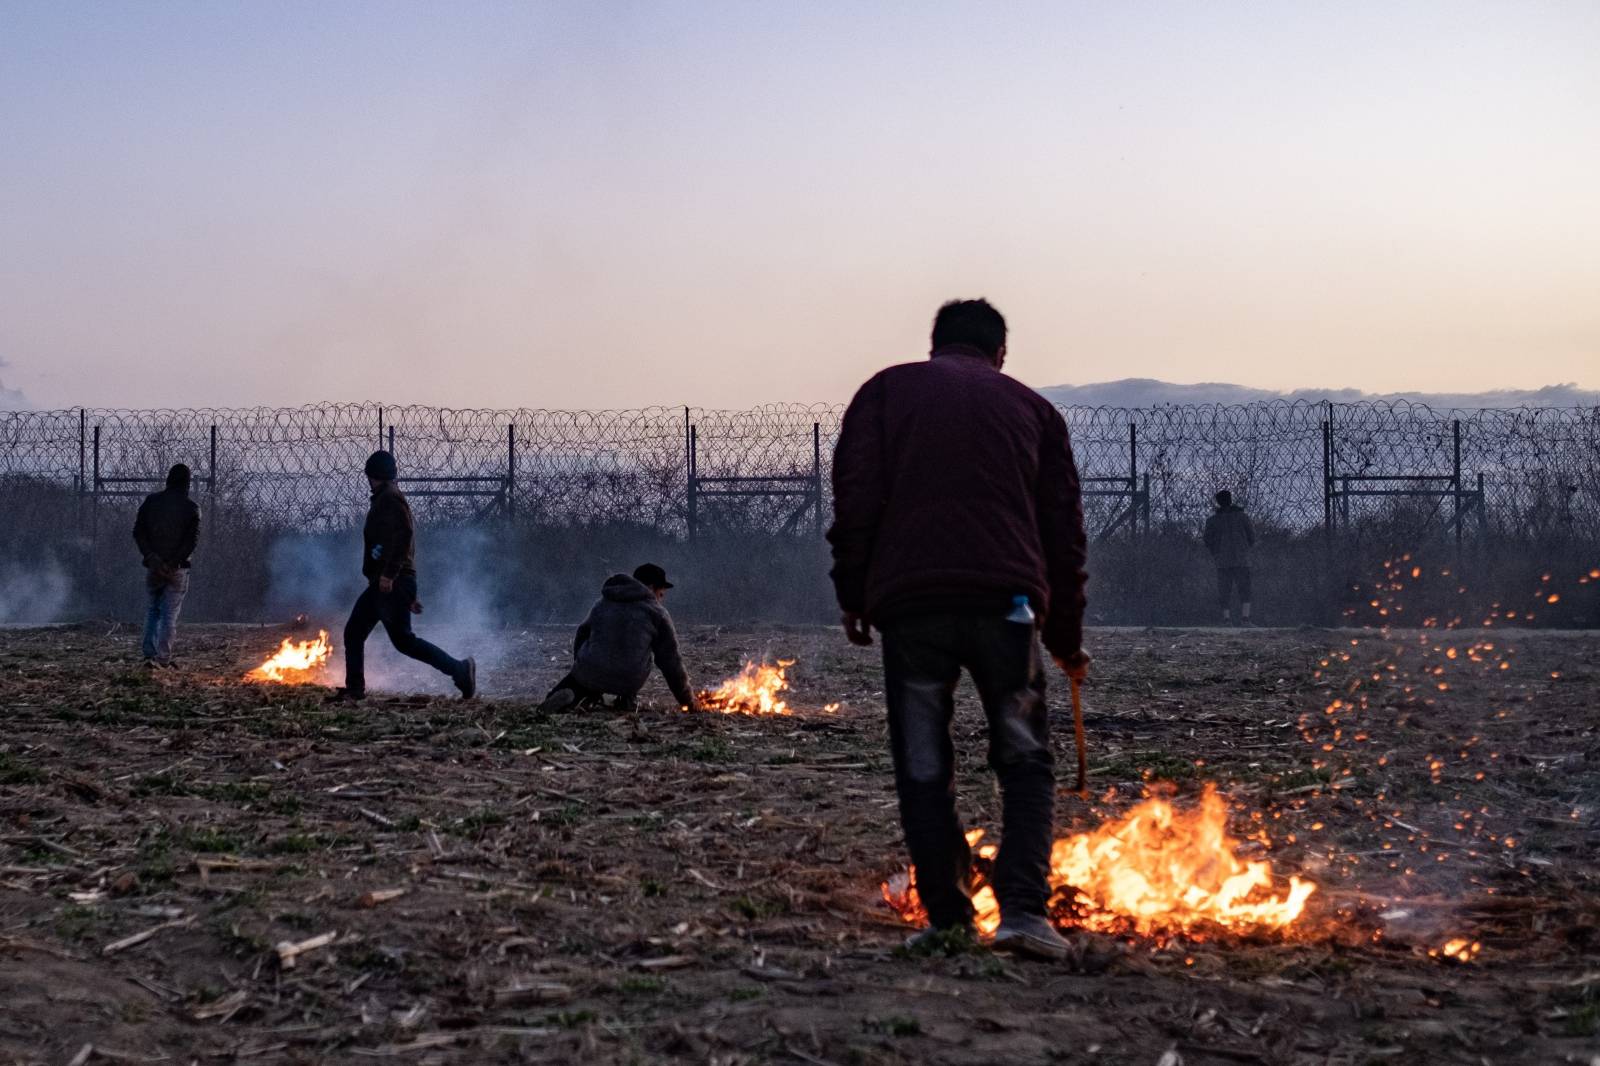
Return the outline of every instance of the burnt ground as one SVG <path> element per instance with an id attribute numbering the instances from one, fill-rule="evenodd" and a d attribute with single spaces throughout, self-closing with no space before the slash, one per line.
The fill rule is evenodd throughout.
<path id="1" fill-rule="evenodd" d="M 1291 941 L 1217 938 L 1157 947 L 1096 937 L 1073 964 L 1024 962 L 977 950 L 913 959 L 897 948 L 906 930 L 877 898 L 878 883 L 902 864 L 874 656 L 819 628 L 698 628 L 684 635 L 696 679 L 728 675 L 745 655 L 794 656 L 794 716 L 763 719 L 675 712 L 658 687 L 639 714 L 533 714 L 534 697 L 563 671 L 565 630 L 505 631 L 484 700 L 379 696 L 356 708 L 324 709 L 319 687 L 255 686 L 234 680 L 276 643 L 275 629 L 185 627 L 182 669 L 150 675 L 134 664 L 136 630 L 101 624 L 0 634 L 0 1062 L 630 1062 L 1282 1064 L 1592 1062 L 1600 1055 L 1600 740 L 1596 734 L 1600 636 L 1496 632 L 1502 643 L 1325 631 L 1095 631 L 1096 675 L 1087 691 L 1095 803 L 1062 794 L 1058 830 L 1085 829 L 1137 800 L 1146 778 L 1173 781 L 1181 798 L 1216 780 L 1235 804 L 1240 834 L 1267 829 L 1274 866 L 1320 882 L 1304 927 Z M 982 759 L 981 715 L 962 686 L 963 808 L 973 824 L 994 826 L 999 802 Z M 1470 965 L 1428 956 L 1455 934 L 1483 945 Z M 275 945 L 333 936 L 284 967 Z M 1055 742 L 1070 779 L 1071 731 L 1063 711 Z"/>

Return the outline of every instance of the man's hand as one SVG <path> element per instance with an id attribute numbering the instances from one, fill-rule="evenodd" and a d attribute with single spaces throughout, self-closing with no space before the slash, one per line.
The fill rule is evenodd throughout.
<path id="1" fill-rule="evenodd" d="M 409 609 L 412 614 L 419 615 L 423 613 L 423 606 L 419 600 L 413 600 L 410 605 Z"/>
<path id="2" fill-rule="evenodd" d="M 388 594 L 392 592 L 394 587 L 394 578 L 386 576 L 381 576 L 378 583 L 378 588 L 381 593 Z"/>
<path id="3" fill-rule="evenodd" d="M 1092 659 L 1086 652 L 1081 650 L 1066 658 L 1056 657 L 1055 661 L 1059 668 L 1072 680 L 1081 682 L 1087 677 L 1088 669 Z"/>
<path id="4" fill-rule="evenodd" d="M 869 646 L 873 644 L 870 625 L 860 614 L 846 611 L 842 615 L 842 624 L 849 643 L 860 646 Z"/>

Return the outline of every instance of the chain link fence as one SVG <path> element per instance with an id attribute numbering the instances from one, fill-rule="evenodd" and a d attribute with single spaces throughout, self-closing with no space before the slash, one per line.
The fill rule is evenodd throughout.
<path id="1" fill-rule="evenodd" d="M 361 464 L 374 447 L 392 447 L 421 522 L 457 522 L 495 516 L 533 527 L 624 526 L 685 538 L 707 528 L 815 534 L 826 523 L 831 456 L 843 409 L 838 405 L 769 405 L 738 411 L 673 408 L 605 411 L 467 410 L 368 404 L 322 404 L 296 408 L 145 410 L 83 409 L 0 413 L 0 479 L 58 486 L 91 505 L 156 489 L 171 462 L 188 462 L 211 505 L 259 528 L 315 532 L 358 525 L 367 504 Z M 1217 488 L 1229 487 L 1264 527 L 1292 534 L 1400 520 L 1413 532 L 1434 528 L 1470 535 L 1600 540 L 1600 408 L 1436 411 L 1414 403 L 1267 403 L 1136 408 L 1064 407 L 1088 495 L 1086 509 L 1092 538 L 1103 539 L 1151 530 L 1197 530 Z"/>

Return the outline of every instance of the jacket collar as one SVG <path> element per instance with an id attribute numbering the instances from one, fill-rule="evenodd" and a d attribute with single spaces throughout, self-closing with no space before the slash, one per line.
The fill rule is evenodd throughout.
<path id="1" fill-rule="evenodd" d="M 976 359 L 987 365 L 993 367 L 994 361 L 990 355 L 977 347 L 962 343 L 955 343 L 940 346 L 931 352 L 930 357 L 935 359 L 950 356 L 961 356 Z"/>

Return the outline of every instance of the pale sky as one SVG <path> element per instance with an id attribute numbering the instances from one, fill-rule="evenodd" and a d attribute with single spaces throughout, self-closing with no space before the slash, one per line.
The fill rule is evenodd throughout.
<path id="1" fill-rule="evenodd" d="M 1262 386 L 1458 391 L 1600 380 L 1600 2 L 1448 2 L 752 3 L 101 2 L 0 0 L 0 360 L 0 380 L 42 406 L 247 405 L 366 399 L 464 406 L 585 407 L 843 400 L 879 366 L 923 356 L 931 313 L 946 297 L 987 295 L 1012 321 L 1011 372 L 1037 386 L 1138 376 Z"/>

